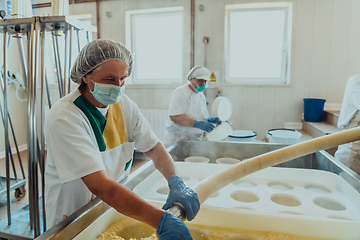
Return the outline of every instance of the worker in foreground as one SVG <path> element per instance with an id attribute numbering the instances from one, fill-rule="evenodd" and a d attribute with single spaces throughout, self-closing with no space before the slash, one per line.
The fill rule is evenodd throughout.
<path id="1" fill-rule="evenodd" d="M 77 89 L 61 99 L 52 107 L 47 117 L 45 125 L 45 136 L 47 143 L 47 156 L 45 176 L 46 185 L 45 194 L 47 223 L 50 228 L 88 203 L 97 196 L 118 211 L 123 214 L 143 222 L 155 228 L 161 240 L 177 240 L 192 239 L 189 231 L 184 222 L 165 211 L 175 202 L 182 204 L 190 222 L 199 211 L 200 205 L 197 195 L 193 190 L 186 186 L 180 177 L 176 176 L 173 160 L 151 129 L 149 124 L 140 112 L 138 106 L 124 94 L 125 86 L 125 79 L 131 74 L 133 63 L 132 55 L 122 44 L 109 40 L 94 40 L 86 45 L 81 51 L 77 57 L 71 71 L 71 80 L 80 85 Z M 119 183 L 123 179 L 129 174 L 133 159 L 134 146 L 153 161 L 154 165 L 168 181 L 170 191 L 166 202 L 162 209 L 156 208 Z"/>
<path id="2" fill-rule="evenodd" d="M 349 78 L 346 86 L 342 104 L 338 122 L 338 127 L 343 130 L 349 129 L 360 126 L 360 73 Z M 351 169 L 358 174 L 360 174 L 360 141 L 356 141 L 346 144 L 340 145 L 335 153 L 335 158 L 342 162 Z"/>
<path id="3" fill-rule="evenodd" d="M 221 120 L 216 117 L 210 117 L 207 108 L 206 99 L 203 91 L 207 89 L 210 78 L 210 71 L 206 68 L 200 65 L 192 68 L 187 75 L 187 83 L 175 89 L 171 97 L 168 114 L 169 116 L 166 123 L 166 129 L 164 133 L 164 144 L 166 148 L 181 140 L 206 140 L 206 133 L 212 132 L 216 125 L 221 124 Z"/>

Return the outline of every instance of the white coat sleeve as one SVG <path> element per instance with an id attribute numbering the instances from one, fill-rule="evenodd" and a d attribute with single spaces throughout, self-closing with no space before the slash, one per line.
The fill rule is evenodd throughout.
<path id="1" fill-rule="evenodd" d="M 172 95 L 170 100 L 169 107 L 168 115 L 170 116 L 174 116 L 182 114 L 184 115 L 187 110 L 189 98 L 188 100 L 187 98 L 183 91 L 177 90 L 175 90 Z"/>

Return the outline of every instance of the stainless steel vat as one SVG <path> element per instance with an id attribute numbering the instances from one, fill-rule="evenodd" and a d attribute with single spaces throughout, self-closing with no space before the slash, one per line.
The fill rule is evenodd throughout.
<path id="1" fill-rule="evenodd" d="M 204 156 L 210 159 L 210 163 L 215 163 L 216 158 L 225 157 L 231 157 L 240 159 L 249 158 L 268 152 L 287 146 L 287 145 L 264 143 L 241 143 L 223 142 L 191 141 L 182 141 L 168 148 L 169 153 L 171 154 L 175 161 L 183 161 L 186 157 L 193 156 Z M 99 199 L 94 200 L 37 238 L 38 240 L 51 239 L 71 239 L 77 235 L 109 209 L 108 205 Z M 338 161 L 325 151 L 320 151 L 315 153 L 311 154 L 277 165 L 277 167 L 294 168 L 316 169 L 328 171 L 337 174 L 350 184 L 360 194 L 360 176 Z M 131 190 L 147 177 L 151 173 L 156 170 L 152 163 L 148 162 L 133 173 L 121 183 Z"/>

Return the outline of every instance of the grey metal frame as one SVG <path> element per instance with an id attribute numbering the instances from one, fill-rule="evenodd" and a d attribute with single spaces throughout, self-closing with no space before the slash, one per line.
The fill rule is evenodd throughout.
<path id="1" fill-rule="evenodd" d="M 8 36 L 13 35 L 17 37 L 21 66 L 25 81 L 24 85 L 27 91 L 27 134 L 28 156 L 28 179 L 29 189 L 28 193 L 29 201 L 29 211 L 30 233 L 33 236 L 23 236 L 16 233 L 5 232 L 0 230 L 0 237 L 11 239 L 32 239 L 40 235 L 46 228 L 44 193 L 45 191 L 44 175 L 45 171 L 45 146 L 44 131 L 43 127 L 44 123 L 45 110 L 44 101 L 45 103 L 44 89 L 46 86 L 49 105 L 51 107 L 50 97 L 44 64 L 44 54 L 45 32 L 53 32 L 54 52 L 58 76 L 59 90 L 60 97 L 64 96 L 71 91 L 69 74 L 71 65 L 71 54 L 68 53 L 68 44 L 71 52 L 72 38 L 72 32 L 83 30 L 83 23 L 75 18 L 64 16 L 48 16 L 46 17 L 36 17 L 16 19 L 8 19 L 0 20 L 0 32 L 3 33 L 3 50 L 4 74 L 3 78 L 4 86 L 4 108 L 2 113 L 4 121 L 5 143 L 7 207 L 8 225 L 12 225 L 11 218 L 11 207 L 10 192 L 16 184 L 11 185 L 9 156 L 11 156 L 8 130 L 9 128 L 7 118 L 9 120 L 7 98 L 7 60 L 8 54 L 7 47 Z M 58 36 L 59 30 L 65 34 L 65 55 L 64 76 L 62 75 L 60 59 Z M 40 93 L 40 136 L 38 136 L 37 102 L 38 100 L 37 87 L 40 83 L 41 88 Z M 43 193 L 42 203 L 42 207 L 39 206 L 39 188 L 38 167 L 40 168 L 42 193 Z M 25 56 L 20 34 L 25 34 L 27 37 L 27 60 Z M 42 219 L 43 227 L 40 226 L 41 220 L 39 216 L 42 208 Z M 70 35 L 70 44 L 68 41 L 68 31 Z M 77 42 L 79 45 L 79 38 Z"/>

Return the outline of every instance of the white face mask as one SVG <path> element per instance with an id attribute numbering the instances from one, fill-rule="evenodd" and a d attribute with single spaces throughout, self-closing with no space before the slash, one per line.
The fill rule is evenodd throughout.
<path id="1" fill-rule="evenodd" d="M 94 91 L 89 90 L 93 95 L 96 100 L 102 104 L 106 105 L 115 104 L 119 102 L 120 98 L 123 93 L 125 89 L 125 85 L 122 86 L 122 87 L 110 84 L 106 84 L 95 82 L 90 78 L 91 80 L 94 84 Z"/>

